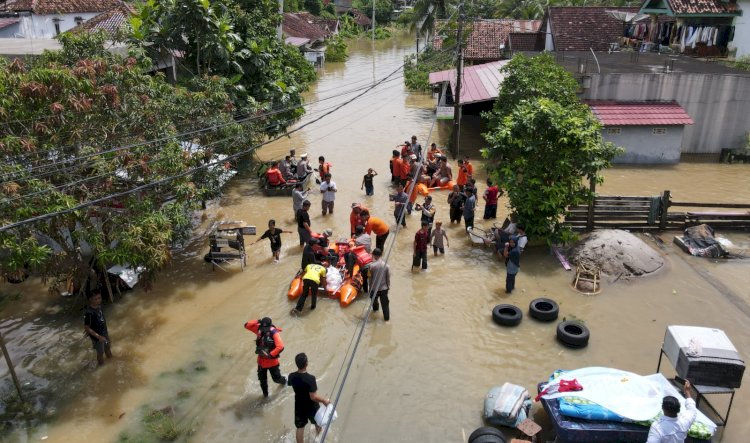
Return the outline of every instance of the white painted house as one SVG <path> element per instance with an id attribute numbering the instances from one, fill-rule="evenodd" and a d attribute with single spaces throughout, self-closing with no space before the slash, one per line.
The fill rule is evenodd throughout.
<path id="1" fill-rule="evenodd" d="M 108 11 L 123 4 L 122 0 L 0 0 L 0 38 L 31 38 L 35 39 L 52 38 L 81 24 L 103 12 Z"/>
<path id="2" fill-rule="evenodd" d="M 738 0 L 737 4 L 742 13 L 742 15 L 736 17 L 734 21 L 735 28 L 733 41 L 730 44 L 730 48 L 736 48 L 736 57 L 750 56 L 750 0 Z"/>

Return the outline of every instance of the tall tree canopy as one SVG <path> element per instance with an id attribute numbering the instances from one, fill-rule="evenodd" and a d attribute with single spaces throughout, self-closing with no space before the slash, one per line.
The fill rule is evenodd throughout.
<path id="1" fill-rule="evenodd" d="M 61 36 L 63 50 L 46 53 L 29 66 L 18 60 L 11 62 L 0 59 L 0 208 L 0 221 L 3 226 L 36 216 L 63 210 L 110 195 L 190 171 L 218 154 L 236 152 L 251 136 L 251 132 L 233 119 L 233 107 L 225 81 L 217 77 L 196 79 L 185 87 L 173 87 L 161 76 L 144 73 L 153 65 L 148 58 L 135 56 L 119 57 L 104 50 L 104 35 L 65 35 Z M 215 196 L 217 177 L 222 168 L 214 168 L 199 174 L 191 173 L 175 180 L 43 221 L 25 225 L 0 233 L 0 271 L 5 278 L 18 279 L 30 270 L 61 281 L 83 281 L 94 256 L 100 265 L 126 264 L 146 267 L 144 278 L 148 279 L 170 259 L 170 245 L 190 228 L 189 214 L 194 201 Z M 213 125 L 217 128 L 180 137 L 176 135 Z"/>
<path id="2" fill-rule="evenodd" d="M 490 146 L 483 151 L 484 156 L 491 160 L 490 175 L 507 191 L 511 207 L 530 235 L 550 241 L 569 241 L 572 234 L 561 222 L 568 206 L 587 202 L 593 197 L 584 179 L 602 181 L 599 171 L 609 166 L 612 158 L 620 151 L 613 144 L 602 141 L 600 124 L 588 107 L 580 103 L 575 94 L 577 83 L 563 68 L 556 64 L 549 54 L 532 57 L 518 55 L 502 68 L 505 77 L 493 110 L 483 116 L 489 120 L 489 131 L 485 136 Z"/>
<path id="3" fill-rule="evenodd" d="M 277 27 L 281 20 L 276 0 L 146 0 L 131 20 L 132 34 L 131 42 L 141 47 L 154 57 L 169 53 L 178 53 L 183 59 L 184 68 L 197 76 L 208 75 L 219 75 L 230 79 L 227 90 L 240 114 L 251 114 L 259 108 L 267 111 L 297 106 L 303 103 L 301 94 L 315 78 L 314 70 L 297 49 L 282 42 L 277 38 Z M 298 107 L 267 118 L 268 134 L 282 131 L 304 112 Z"/>

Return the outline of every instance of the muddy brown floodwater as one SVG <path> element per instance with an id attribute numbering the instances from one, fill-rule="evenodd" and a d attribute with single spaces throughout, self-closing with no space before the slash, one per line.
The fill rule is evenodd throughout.
<path id="1" fill-rule="evenodd" d="M 666 268 L 651 277 L 627 282 L 605 283 L 603 293 L 588 298 L 570 289 L 571 277 L 543 247 L 530 247 L 524 254 L 514 295 L 504 294 L 504 266 L 486 250 L 473 247 L 459 226 L 447 226 L 450 245 L 444 258 L 429 257 L 429 272 L 410 273 L 411 244 L 419 219 L 413 215 L 394 243 L 392 253 L 391 321 L 385 324 L 378 313 L 367 327 L 339 404 L 339 418 L 332 427 L 329 442 L 462 442 L 481 422 L 484 395 L 491 386 L 509 381 L 531 389 L 556 369 L 606 365 L 643 374 L 654 373 L 666 325 L 677 324 L 708 326 L 724 329 L 747 362 L 750 348 L 750 260 L 720 261 L 688 257 L 671 244 L 671 233 L 662 233 L 663 247 L 644 237 L 665 258 Z M 252 246 L 247 269 L 212 270 L 201 260 L 207 249 L 206 229 L 214 220 L 241 219 L 262 228 L 271 217 L 280 227 L 294 231 L 290 198 L 265 198 L 249 173 L 233 178 L 224 197 L 197 216 L 196 238 L 179 251 L 150 292 L 134 290 L 106 309 L 116 359 L 95 371 L 89 341 L 82 335 L 80 305 L 47 295 L 38 281 L 0 286 L 0 290 L 21 297 L 3 311 L 2 327 L 21 378 L 43 416 L 26 423 L 16 421 L 3 435 L 5 441 L 97 442 L 142 440 L 142 419 L 145 409 L 173 406 L 181 440 L 200 442 L 293 442 L 293 391 L 272 385 L 270 399 L 262 400 L 256 374 L 253 336 L 242 328 L 244 321 L 269 315 L 283 331 L 282 373 L 294 371 L 293 356 L 306 351 L 322 395 L 330 396 L 366 302 L 362 297 L 346 309 L 329 299 L 321 299 L 316 310 L 291 319 L 285 290 L 301 259 L 296 234 L 285 234 L 281 264 L 272 264 L 267 242 Z M 407 93 L 399 76 L 341 110 L 260 152 L 262 158 L 280 157 L 292 146 L 314 158 L 325 154 L 339 188 L 334 216 L 320 216 L 318 195 L 312 196 L 312 224 L 315 229 L 333 228 L 336 236 L 348 234 L 348 206 L 357 200 L 390 222 L 388 157 L 394 146 L 415 133 L 425 146 L 433 121 L 431 96 Z M 748 165 L 683 164 L 657 168 L 615 168 L 608 171 L 601 193 L 649 195 L 669 188 L 676 199 L 737 201 L 746 198 L 750 183 Z M 307 99 L 313 101 L 366 85 L 394 70 L 413 48 L 411 36 L 371 45 L 365 40 L 352 45 L 348 62 L 327 65 Z M 555 340 L 555 324 L 542 324 L 526 317 L 518 328 L 500 328 L 490 319 L 493 305 L 511 302 L 526 311 L 529 301 L 543 295 L 559 302 L 562 316 L 583 319 L 593 333 L 588 347 L 577 351 L 562 347 Z M 714 441 L 743 442 L 750 433 L 750 423 L 743 417 L 750 408 L 745 386 L 736 398 L 729 426 Z M 366 198 L 359 188 L 367 167 L 376 168 L 375 196 Z M 463 146 L 476 158 L 481 141 L 467 124 Z M 319 111 L 354 95 L 350 94 L 315 104 L 303 121 L 320 115 Z M 448 221 L 446 192 L 437 192 L 437 218 Z M 545 414 L 536 404 L 533 417 L 549 428 Z M 730 235 L 732 241 L 749 248 L 747 235 Z M 442 125 L 432 132 L 442 146 L 446 132 Z M 4 392 L 11 397 L 9 376 L 2 377 Z"/>

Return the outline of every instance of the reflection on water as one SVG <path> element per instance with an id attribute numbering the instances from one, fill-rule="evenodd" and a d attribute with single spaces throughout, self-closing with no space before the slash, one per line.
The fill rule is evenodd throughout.
<path id="1" fill-rule="evenodd" d="M 381 314 L 373 314 L 348 380 L 329 441 L 354 442 L 462 441 L 480 424 L 483 399 L 489 387 L 508 381 L 532 388 L 556 369 L 595 365 L 612 366 L 645 374 L 652 373 L 667 324 L 705 325 L 724 329 L 745 357 L 750 346 L 750 331 L 745 327 L 747 316 L 737 303 L 748 303 L 748 261 L 712 262 L 684 256 L 663 233 L 666 271 L 638 282 L 607 282 L 600 296 L 585 297 L 569 289 L 570 276 L 544 248 L 530 248 L 524 254 L 515 294 L 503 293 L 505 268 L 488 251 L 472 247 L 459 226 L 447 226 L 450 245 L 444 257 L 429 257 L 429 272 L 410 273 L 412 238 L 420 220 L 413 215 L 394 243 L 392 254 L 391 322 L 384 323 Z M 345 309 L 332 299 L 320 299 L 317 309 L 298 318 L 290 318 L 286 289 L 301 259 L 296 234 L 284 234 L 281 264 L 273 264 L 267 242 L 251 246 L 247 269 L 211 270 L 201 259 L 207 247 L 206 230 L 217 219 L 242 219 L 261 228 L 273 217 L 280 227 L 294 231 L 290 198 L 263 198 L 249 173 L 244 172 L 231 182 L 223 199 L 208 208 L 194 238 L 161 275 L 152 292 L 132 291 L 106 310 L 116 358 L 102 369 L 93 370 L 91 345 L 81 332 L 81 312 L 68 300 L 52 299 L 33 282 L 16 287 L 0 286 L 0 291 L 23 290 L 23 303 L 6 310 L 1 325 L 23 380 L 33 383 L 37 398 L 49 404 L 48 417 L 5 435 L 12 441 L 38 440 L 47 435 L 49 441 L 115 441 L 122 432 L 136 436 L 144 409 L 173 406 L 178 427 L 188 441 L 227 441 L 292 442 L 294 434 L 292 390 L 272 385 L 270 399 L 262 400 L 257 380 L 253 336 L 242 327 L 246 320 L 269 315 L 283 331 L 282 373 L 294 371 L 293 356 L 306 351 L 321 393 L 330 397 L 366 301 L 361 299 Z M 334 216 L 320 216 L 318 198 L 313 191 L 312 224 L 316 231 L 331 227 L 337 236 L 348 234 L 348 206 L 359 201 L 390 222 L 388 158 L 393 147 L 415 133 L 425 147 L 432 124 L 432 97 L 406 93 L 399 77 L 306 129 L 268 146 L 258 154 L 263 158 L 279 158 L 293 146 L 315 158 L 324 154 L 339 188 Z M 671 167 L 647 168 L 618 167 L 606 172 L 602 194 L 653 195 L 669 188 L 677 200 L 742 201 L 749 184 L 746 165 L 683 164 Z M 347 63 L 329 63 L 306 98 L 312 102 L 367 85 L 393 71 L 412 48 L 411 37 L 376 43 L 374 54 L 368 41 L 354 43 Z M 529 301 L 543 295 L 559 302 L 562 316 L 583 319 L 592 331 L 590 346 L 580 350 L 563 349 L 555 340 L 555 324 L 538 323 L 528 317 L 516 328 L 502 328 L 491 322 L 491 308 L 498 303 L 514 303 L 525 311 Z M 750 429 L 739 412 L 750 409 L 750 399 L 735 397 L 735 413 L 722 441 L 740 442 Z M 483 175 L 477 153 L 482 144 L 476 121 L 466 120 L 461 141 Z M 313 104 L 303 122 L 322 114 L 322 110 L 357 95 L 362 90 Z M 376 168 L 375 197 L 365 197 L 358 187 L 368 167 Z M 729 299 L 694 268 L 699 266 L 740 296 L 740 301 Z M 448 221 L 447 193 L 436 192 L 437 218 Z M 431 132 L 441 146 L 447 141 L 449 124 L 440 123 Z M 536 411 L 534 417 L 548 427 L 544 413 Z"/>

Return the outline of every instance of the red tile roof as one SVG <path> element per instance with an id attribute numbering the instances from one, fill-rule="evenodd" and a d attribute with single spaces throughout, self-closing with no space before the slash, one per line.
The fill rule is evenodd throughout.
<path id="1" fill-rule="evenodd" d="M 360 26 L 366 27 L 371 25 L 371 20 L 366 14 L 359 10 L 355 8 L 351 8 L 349 11 L 353 17 L 356 23 Z"/>
<path id="2" fill-rule="evenodd" d="M 327 34 L 304 15 L 309 13 L 284 13 L 283 15 L 282 30 L 285 35 L 291 37 L 298 37 L 310 39 L 311 41 L 324 40 Z"/>
<path id="3" fill-rule="evenodd" d="M 7 0 L 0 6 L 0 10 L 20 12 L 29 11 L 41 15 L 71 13 L 98 12 L 104 12 L 112 9 L 122 4 L 122 0 Z"/>
<path id="4" fill-rule="evenodd" d="M 544 50 L 545 34 L 538 32 L 510 32 L 507 39 L 506 48 L 513 51 L 540 51 Z"/>
<path id="5" fill-rule="evenodd" d="M 739 12 L 736 2 L 726 2 L 722 0 L 668 0 L 670 9 L 677 15 L 690 14 L 729 14 Z"/>
<path id="6" fill-rule="evenodd" d="M 19 22 L 21 20 L 17 18 L 0 18 L 0 29 L 3 29 L 14 24 Z"/>
<path id="7" fill-rule="evenodd" d="M 131 5 L 124 3 L 111 10 L 98 15 L 81 24 L 71 29 L 70 32 L 89 32 L 102 30 L 107 34 L 111 36 L 115 34 L 124 26 L 128 23 L 129 17 L 136 12 Z"/>
<path id="8" fill-rule="evenodd" d="M 484 61 L 491 60 L 498 60 L 502 58 L 502 51 L 501 47 L 506 43 L 509 32 L 528 31 L 526 32 L 537 31 L 541 25 L 541 20 L 486 19 L 481 20 L 475 20 L 470 26 L 470 33 L 467 38 L 466 47 L 464 54 L 466 60 Z"/>
<path id="9" fill-rule="evenodd" d="M 295 13 L 299 18 L 314 26 L 318 28 L 328 37 L 338 32 L 338 20 L 332 19 L 327 19 L 317 16 L 305 11 Z"/>
<path id="10" fill-rule="evenodd" d="M 586 101 L 603 126 L 628 126 L 693 125 L 693 121 L 683 108 L 676 102 L 627 102 L 605 101 Z"/>
<path id="11" fill-rule="evenodd" d="M 623 23 L 607 14 L 606 10 L 614 10 L 630 12 L 638 12 L 639 8 L 611 7 L 550 7 L 545 14 L 542 32 L 552 32 L 555 51 L 589 51 L 589 47 L 595 51 L 605 51 L 609 49 L 609 44 L 617 41 L 623 34 Z M 551 29 L 547 28 L 548 18 L 551 23 Z"/>

